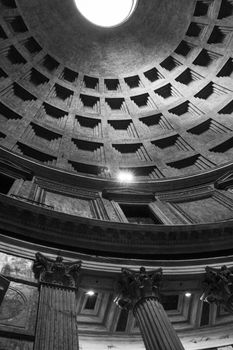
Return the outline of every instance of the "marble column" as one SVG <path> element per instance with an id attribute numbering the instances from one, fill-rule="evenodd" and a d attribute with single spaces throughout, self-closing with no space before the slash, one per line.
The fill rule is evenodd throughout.
<path id="1" fill-rule="evenodd" d="M 141 267 L 139 273 L 125 268 L 122 269 L 122 273 L 118 285 L 118 296 L 115 300 L 119 307 L 123 308 L 132 309 L 139 326 L 146 349 L 147 350 L 184 350 L 184 349 L 162 305 L 159 300 L 159 288 L 162 277 L 162 269 L 147 272 L 145 268 Z"/>
<path id="2" fill-rule="evenodd" d="M 79 350 L 76 307 L 75 296 L 77 289 L 78 278 L 81 265 L 80 261 L 72 263 L 67 263 L 63 262 L 63 258 L 59 256 L 54 260 L 48 258 L 40 253 L 37 252 L 35 262 L 34 260 L 33 270 L 35 277 L 39 282 L 39 288 L 40 292 L 34 348 L 34 350 Z"/>
<path id="3" fill-rule="evenodd" d="M 214 303 L 219 306 L 221 305 L 229 312 L 233 315 L 233 267 L 228 268 L 224 265 L 220 268 L 215 268 L 207 266 L 205 270 L 206 270 L 205 278 L 203 282 L 204 286 L 205 286 L 204 291 L 201 297 L 202 301 L 210 303 Z"/>

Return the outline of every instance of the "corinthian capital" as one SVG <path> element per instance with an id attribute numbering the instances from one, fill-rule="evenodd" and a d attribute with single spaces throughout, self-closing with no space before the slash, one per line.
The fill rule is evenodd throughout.
<path id="1" fill-rule="evenodd" d="M 210 303 L 214 303 L 218 305 L 221 305 L 230 312 L 233 313 L 233 268 L 228 268 L 224 265 L 219 269 L 206 266 L 206 273 L 204 282 L 205 288 L 203 295 L 201 296 L 201 300 Z"/>
<path id="2" fill-rule="evenodd" d="M 151 271 L 147 272 L 145 268 L 141 266 L 139 272 L 131 270 L 126 268 L 122 268 L 121 276 L 118 282 L 118 295 L 115 300 L 118 305 L 123 308 L 132 308 L 138 300 L 148 297 L 154 297 L 159 299 L 159 288 L 162 278 L 162 270 L 161 268 Z"/>
<path id="3" fill-rule="evenodd" d="M 49 258 L 42 254 L 38 252 L 36 254 L 36 258 L 33 265 L 33 271 L 36 279 L 38 279 L 40 283 L 45 283 L 60 286 L 66 287 L 77 288 L 79 273 L 81 266 L 81 261 L 77 261 L 69 263 L 70 262 L 63 262 L 63 257 L 59 256 L 54 260 Z"/>

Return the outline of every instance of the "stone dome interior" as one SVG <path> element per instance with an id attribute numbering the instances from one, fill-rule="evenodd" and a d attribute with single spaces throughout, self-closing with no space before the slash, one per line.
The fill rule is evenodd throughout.
<path id="1" fill-rule="evenodd" d="M 233 69 L 232 52 L 232 20 L 233 6 L 231 1 L 198 1 L 188 0 L 140 1 L 132 17 L 120 27 L 106 29 L 93 26 L 78 13 L 72 0 L 62 2 L 58 0 L 44 1 L 21 0 L 18 6 L 14 0 L 1 0 L 0 47 L 0 103 L 1 145 L 14 152 L 44 164 L 74 172 L 102 178 L 114 178 L 119 169 L 131 170 L 139 181 L 177 177 L 208 171 L 231 161 L 233 145 L 232 138 L 233 87 L 232 76 Z"/>
<path id="2" fill-rule="evenodd" d="M 113 28 L 102 28 L 90 23 L 78 11 L 73 0 L 0 0 L 0 287 L 2 277 L 10 280 L 10 286 L 0 310 L 0 348 L 12 350 L 50 350 L 50 330 L 58 326 L 51 338 L 56 340 L 65 334 L 78 336 L 66 327 L 67 305 L 62 303 L 58 293 L 43 299 L 38 288 L 41 282 L 33 273 L 36 252 L 43 253 L 52 273 L 51 260 L 58 268 L 58 289 L 70 273 L 68 266 L 82 259 L 78 290 L 71 292 L 74 297 L 71 311 L 74 326 L 78 326 L 80 350 L 140 350 L 144 349 L 139 325 L 131 310 L 119 309 L 115 302 L 115 286 L 123 266 L 134 273 L 144 266 L 149 274 L 154 270 L 162 268 L 161 302 L 171 323 L 187 350 L 225 350 L 233 350 L 232 315 L 221 305 L 202 302 L 203 286 L 207 265 L 226 276 L 226 266 L 233 270 L 233 65 L 233 0 L 139 0 L 134 12 L 127 21 Z M 37 308 L 41 310 L 41 300 L 49 300 L 58 317 L 53 317 L 45 302 L 43 311 L 48 312 L 39 328 Z M 116 176 L 121 169 L 131 171 L 135 178 L 131 184 L 119 183 Z M 45 340 L 40 349 L 35 347 L 35 338 Z M 87 295 L 90 290 L 95 294 L 93 300 Z M 233 310 L 232 282 L 230 299 Z M 45 329 L 41 338 L 38 329 Z"/>

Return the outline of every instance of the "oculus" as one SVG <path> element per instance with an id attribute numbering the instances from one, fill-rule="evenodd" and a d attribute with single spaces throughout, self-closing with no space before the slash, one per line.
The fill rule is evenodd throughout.
<path id="1" fill-rule="evenodd" d="M 138 0 L 74 0 L 77 7 L 80 13 L 88 20 L 94 24 L 103 27 L 114 27 L 119 25 L 127 21 L 134 11 L 136 7 Z"/>

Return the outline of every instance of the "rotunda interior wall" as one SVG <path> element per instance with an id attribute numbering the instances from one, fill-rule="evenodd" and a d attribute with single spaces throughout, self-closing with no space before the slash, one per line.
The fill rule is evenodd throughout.
<path id="1" fill-rule="evenodd" d="M 37 306 L 37 284 L 29 272 L 35 250 L 54 255 L 60 248 L 67 259 L 83 258 L 84 268 L 81 277 L 78 306 L 81 346 L 90 350 L 98 339 L 98 347 L 133 349 L 142 349 L 139 330 L 130 312 L 124 320 L 124 330 L 118 328 L 121 312 L 113 302 L 114 292 L 113 286 L 123 264 L 133 269 L 143 265 L 151 269 L 162 265 L 165 273 L 163 291 L 169 305 L 168 314 L 187 349 L 205 349 L 232 344 L 232 316 L 213 305 L 206 309 L 200 301 L 201 285 L 205 265 L 232 265 L 233 178 L 232 173 L 233 55 L 233 4 L 231 0 L 140 0 L 133 16 L 121 26 L 107 30 L 90 24 L 77 11 L 73 1 L 49 0 L 0 0 L 0 260 L 1 272 L 11 279 L 12 287 L 24 298 L 15 300 L 17 315 L 9 315 L 9 300 L 6 308 L 9 318 L 7 322 L 13 333 L 20 328 L 26 338 L 31 340 L 34 335 L 32 306 Z M 116 181 L 116 175 L 121 169 L 131 171 L 135 177 L 133 184 L 121 184 Z M 87 297 L 86 290 L 93 287 L 98 295 L 93 309 L 86 308 Z M 7 331 L 0 317 L 0 332 L 5 335 Z M 185 298 L 185 291 L 191 291 L 191 299 Z M 1 339 L 5 347 L 14 346 Z M 33 346 L 21 343 L 16 346 Z M 30 300 L 27 305 L 20 300 Z"/>

